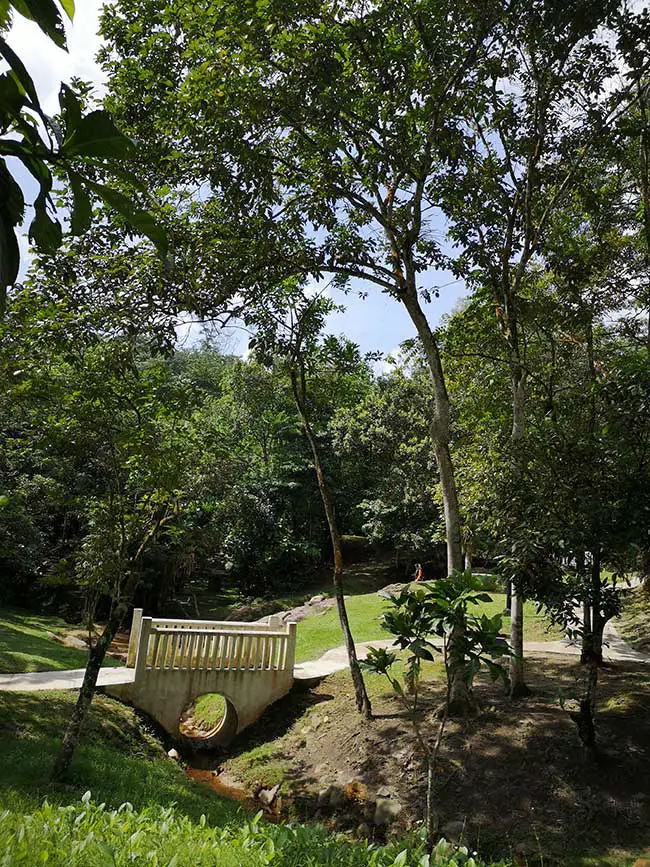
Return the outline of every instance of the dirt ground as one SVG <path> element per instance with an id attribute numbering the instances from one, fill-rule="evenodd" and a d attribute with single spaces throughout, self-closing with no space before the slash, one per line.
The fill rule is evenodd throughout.
<path id="1" fill-rule="evenodd" d="M 568 712 L 559 705 L 560 690 L 567 696 L 575 689 L 580 669 L 570 657 L 530 657 L 527 676 L 534 695 L 513 703 L 498 685 L 479 678 L 475 688 L 482 710 L 476 718 L 449 721 L 441 752 L 436 790 L 436 809 L 440 827 L 451 828 L 484 856 L 516 855 L 520 864 L 569 865 L 574 855 L 591 856 L 594 864 L 629 863 L 625 857 L 640 856 L 650 848 L 650 666 L 619 663 L 601 670 L 597 706 L 597 721 L 600 756 L 595 762 L 584 754 Z M 377 678 L 372 682 L 374 721 L 365 723 L 356 713 L 348 672 L 341 672 L 309 690 L 295 691 L 271 708 L 259 724 L 241 735 L 221 761 L 206 755 L 203 767 L 221 766 L 225 777 L 251 790 L 283 780 L 284 809 L 302 819 L 315 817 L 345 831 L 367 826 L 371 836 L 382 836 L 370 818 L 377 796 L 392 798 L 403 807 L 392 828 L 399 832 L 416 824 L 423 816 L 425 780 L 410 727 L 399 704 Z M 434 711 L 442 698 L 441 682 L 434 680 L 424 692 L 423 719 L 432 737 L 438 726 Z M 332 784 L 343 793 L 332 807 L 323 791 Z"/>

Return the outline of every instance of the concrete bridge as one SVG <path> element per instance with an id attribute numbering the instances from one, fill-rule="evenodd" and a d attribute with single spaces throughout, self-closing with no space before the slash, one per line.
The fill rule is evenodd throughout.
<path id="1" fill-rule="evenodd" d="M 179 725 L 183 711 L 198 697 L 207 693 L 219 693 L 225 699 L 225 713 L 219 725 L 205 736 L 212 746 L 228 744 L 236 734 L 257 720 L 268 706 L 288 693 L 293 684 L 296 634 L 296 623 L 285 623 L 273 616 L 255 624 L 227 621 L 179 620 L 142 617 L 142 609 L 135 609 L 126 666 L 133 672 L 126 682 L 106 684 L 104 688 L 112 696 L 127 701 L 151 716 L 175 739 L 184 739 Z"/>

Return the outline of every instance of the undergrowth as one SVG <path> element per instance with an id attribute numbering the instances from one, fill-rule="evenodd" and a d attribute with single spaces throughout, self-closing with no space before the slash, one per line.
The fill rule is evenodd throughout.
<path id="1" fill-rule="evenodd" d="M 260 815 L 238 826 L 211 827 L 203 815 L 197 823 L 172 808 L 150 807 L 137 812 L 129 802 L 113 810 L 92 802 L 89 791 L 80 802 L 63 807 L 45 803 L 34 813 L 22 814 L 6 811 L 0 815 L 0 866 L 5 867 L 31 867 L 36 864 L 46 864 L 50 867 L 169 867 L 317 867 L 324 864 L 340 867 L 488 867 L 476 856 L 443 840 L 427 855 L 424 839 L 414 834 L 406 841 L 379 846 L 365 842 L 354 842 L 339 836 L 333 836 L 321 827 L 280 826 L 259 822 Z M 506 867 L 504 861 L 489 867 Z"/>

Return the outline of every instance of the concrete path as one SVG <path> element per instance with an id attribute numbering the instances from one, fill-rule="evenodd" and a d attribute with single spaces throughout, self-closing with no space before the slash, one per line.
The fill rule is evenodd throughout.
<path id="1" fill-rule="evenodd" d="M 318 659 L 297 664 L 294 668 L 294 678 L 298 680 L 312 680 L 325 677 L 348 667 L 346 646 L 342 645 L 328 651 Z M 626 661 L 650 664 L 650 654 L 635 650 L 620 637 L 614 625 L 610 622 L 606 627 L 604 633 L 604 641 L 608 645 L 603 647 L 603 657 L 605 661 Z M 537 653 L 559 655 L 580 656 L 580 645 L 566 639 L 562 640 L 545 642 L 524 642 L 524 653 Z M 358 659 L 365 659 L 369 647 L 389 649 L 393 646 L 393 641 L 388 639 L 355 644 Z M 441 640 L 434 640 L 434 644 L 441 646 Z"/>
<path id="2" fill-rule="evenodd" d="M 86 669 L 77 669 L 75 670 L 34 672 L 30 673 L 0 674 L 0 691 L 16 691 L 25 692 L 29 691 L 50 690 L 80 689 Z M 111 667 L 100 670 L 97 684 L 101 686 L 133 682 L 135 677 L 135 670 L 121 667 Z"/>
<path id="3" fill-rule="evenodd" d="M 30 673 L 0 674 L 0 691 L 19 691 L 23 692 L 47 690 L 79 689 L 83 681 L 84 669 L 65 671 L 49 671 Z M 320 679 L 347 668 L 348 662 L 346 647 L 342 645 L 329 650 L 318 659 L 295 664 L 294 679 L 301 681 L 311 681 Z M 612 622 L 605 627 L 603 655 L 606 661 L 626 661 L 650 664 L 650 654 L 634 650 L 619 635 Z M 524 643 L 524 652 L 572 656 L 580 654 L 580 646 L 566 639 L 558 641 Z M 134 682 L 135 673 L 133 668 L 113 667 L 101 669 L 97 685 L 102 686 Z M 389 648 L 393 646 L 392 639 L 384 639 L 355 644 L 358 659 L 366 659 L 368 648 Z M 441 645 L 441 641 L 434 641 L 436 645 Z"/>

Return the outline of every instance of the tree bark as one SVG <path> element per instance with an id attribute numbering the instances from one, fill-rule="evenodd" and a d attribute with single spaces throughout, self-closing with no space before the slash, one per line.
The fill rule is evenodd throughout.
<path id="1" fill-rule="evenodd" d="M 523 620 L 523 597 L 517 583 L 513 581 L 511 585 L 511 623 L 510 634 L 511 652 L 509 668 L 511 698 L 523 697 L 531 693 L 525 682 L 525 674 L 523 640 L 524 633 Z M 522 369 L 518 354 L 514 354 L 511 377 L 512 387 L 512 398 L 513 416 L 511 438 L 516 466 L 521 469 L 522 457 L 520 450 L 520 446 L 525 434 L 526 417 L 525 412 L 526 384 L 526 374 Z"/>
<path id="2" fill-rule="evenodd" d="M 338 613 L 344 637 L 355 694 L 357 710 L 368 719 L 372 719 L 372 708 L 358 660 L 346 610 L 343 588 L 343 561 L 341 540 L 332 499 L 324 474 L 316 441 L 310 426 L 302 391 L 295 368 L 291 366 L 290 377 L 294 398 L 304 432 L 311 450 L 320 493 L 328 525 L 333 552 L 334 564 L 333 580 Z"/>
<path id="3" fill-rule="evenodd" d="M 408 285 L 400 295 L 419 336 L 425 355 L 433 387 L 434 410 L 430 425 L 433 447 L 441 485 L 446 534 L 448 574 L 463 569 L 460 514 L 454 470 L 450 449 L 450 404 L 438 346 L 428 321 L 420 305 L 415 285 Z M 450 715 L 464 715 L 474 711 L 476 704 L 468 682 L 465 656 L 453 653 L 454 642 L 460 636 L 456 633 L 450 637 L 450 674 L 451 678 Z"/>
<path id="4" fill-rule="evenodd" d="M 89 658 L 76 705 L 66 731 L 61 749 L 53 769 L 52 776 L 52 781 L 62 781 L 68 776 L 73 755 L 78 743 L 82 728 L 95 693 L 99 671 L 112 641 L 129 607 L 128 603 L 122 602 L 114 605 L 108 620 L 102 633 L 95 646 L 90 649 Z"/>
<path id="5" fill-rule="evenodd" d="M 590 578 L 591 614 L 590 630 L 583 636 L 580 664 L 591 665 L 602 665 L 603 661 L 602 651 L 603 633 L 606 624 L 606 620 L 602 613 L 601 582 L 601 552 L 597 548 L 592 554 L 591 574 Z"/>
<path id="6" fill-rule="evenodd" d="M 524 674 L 523 631 L 523 597 L 514 584 L 513 585 L 511 600 L 511 621 L 510 640 L 511 644 L 510 669 L 510 698 L 518 698 L 528 695 L 530 691 L 525 683 Z"/>

